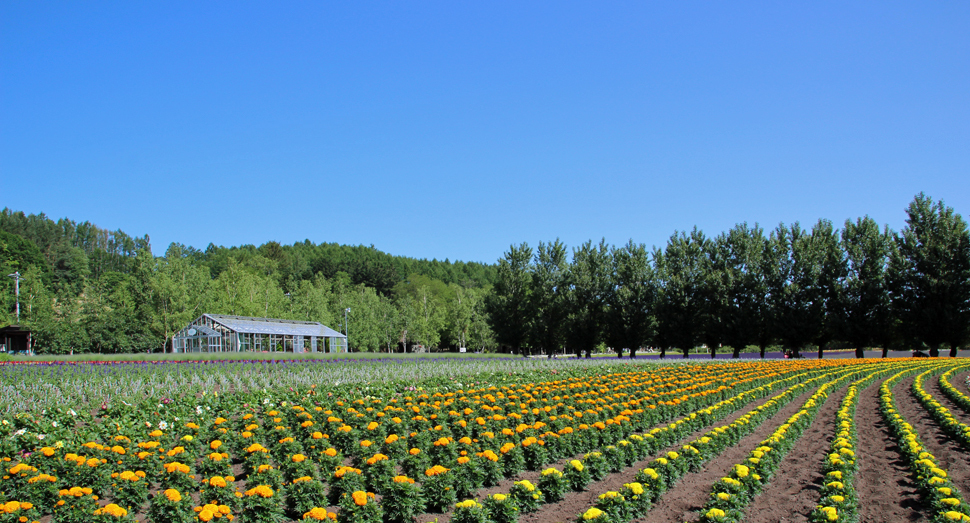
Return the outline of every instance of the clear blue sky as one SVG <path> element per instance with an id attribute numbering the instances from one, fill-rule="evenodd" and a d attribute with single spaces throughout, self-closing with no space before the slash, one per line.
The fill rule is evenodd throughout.
<path id="1" fill-rule="evenodd" d="M 970 218 L 970 2 L 289 2 L 46 2 L 0 1 L 0 206 L 150 235 L 156 255 L 174 241 L 197 247 L 303 241 L 372 245 L 391 254 L 493 263 L 511 244 L 560 238 L 572 248 L 588 239 L 663 245 L 672 232 L 697 226 L 713 236 L 744 220 L 771 228 L 781 221 L 810 225 L 822 217 L 841 223 L 867 214 L 898 231 L 914 194 L 923 191 Z"/>

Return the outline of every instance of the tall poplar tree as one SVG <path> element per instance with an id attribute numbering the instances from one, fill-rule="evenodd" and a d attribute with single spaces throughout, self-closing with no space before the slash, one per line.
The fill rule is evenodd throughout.
<path id="1" fill-rule="evenodd" d="M 944 205 L 942 200 L 936 202 L 921 192 L 908 207 L 906 225 L 895 240 L 897 248 L 891 261 L 893 311 L 899 318 L 903 335 L 913 342 L 927 346 L 932 356 L 938 356 L 941 346 L 950 346 L 950 356 L 956 356 L 959 347 L 967 343 L 970 336 L 970 235 L 966 221 L 950 207 Z"/>

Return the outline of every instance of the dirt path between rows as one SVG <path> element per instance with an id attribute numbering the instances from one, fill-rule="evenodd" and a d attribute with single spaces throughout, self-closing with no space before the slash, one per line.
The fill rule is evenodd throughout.
<path id="1" fill-rule="evenodd" d="M 699 516 L 698 512 L 708 500 L 712 485 L 720 478 L 728 474 L 733 465 L 741 461 L 762 441 L 769 437 L 774 430 L 788 418 L 797 412 L 803 404 L 817 388 L 810 388 L 770 418 L 766 420 L 752 433 L 746 436 L 736 445 L 728 448 L 713 460 L 707 463 L 702 470 L 687 474 L 678 481 L 675 486 L 662 495 L 659 501 L 645 517 L 634 521 L 641 523 L 677 523 L 696 520 Z"/>
<path id="2" fill-rule="evenodd" d="M 602 481 L 590 483 L 586 492 L 569 492 L 561 502 L 542 505 L 538 511 L 530 514 L 521 514 L 519 518 L 520 523 L 539 523 L 572 522 L 580 514 L 593 505 L 599 494 L 611 490 L 619 490 L 623 484 L 632 481 L 638 471 L 647 467 L 654 458 L 665 453 L 666 449 L 617 473 L 608 474 Z M 509 492 L 515 481 L 528 480 L 536 484 L 540 477 L 540 471 L 524 471 L 512 479 L 505 479 L 494 487 L 480 489 L 474 497 L 480 500 L 492 494 Z M 443 514 L 424 514 L 417 517 L 417 523 L 451 523 L 451 512 Z M 768 401 L 767 397 L 754 400 L 742 409 L 724 418 L 719 424 L 732 422 L 749 410 Z M 548 465 L 543 468 L 554 467 L 561 469 L 572 459 L 582 459 L 583 454 L 578 454 Z M 710 427 L 706 427 L 687 437 L 684 442 L 690 441 L 703 435 Z M 680 417 L 657 425 L 664 426 L 682 418 Z"/>
<path id="3" fill-rule="evenodd" d="M 914 377 L 910 377 L 903 380 L 896 386 L 894 395 L 899 413 L 915 429 L 927 450 L 937 458 L 937 462 L 948 471 L 949 479 L 963 492 L 970 492 L 970 453 L 961 447 L 959 442 L 947 435 L 930 415 L 928 411 L 917 401 L 911 389 Z"/>
<path id="4" fill-rule="evenodd" d="M 955 374 L 951 377 L 950 382 L 953 386 L 962 392 L 963 394 L 970 395 L 970 387 L 967 386 L 967 380 L 970 375 L 967 370 L 962 370 Z"/>
<path id="5" fill-rule="evenodd" d="M 632 482 L 637 472 L 647 467 L 654 459 L 663 455 L 670 450 L 678 450 L 682 445 L 701 437 L 710 430 L 710 426 L 701 429 L 684 438 L 681 443 L 661 450 L 654 455 L 632 465 L 619 472 L 607 475 L 603 480 L 591 483 L 585 492 L 569 492 L 561 502 L 542 506 L 538 512 L 520 516 L 520 523 L 572 522 L 581 514 L 595 504 L 599 495 L 608 491 L 620 491 L 624 483 Z M 755 400 L 739 410 L 717 422 L 715 426 L 735 421 L 747 412 L 763 404 L 768 401 L 771 396 Z"/>
<path id="6" fill-rule="evenodd" d="M 950 411 L 951 415 L 959 421 L 965 424 L 970 424 L 970 413 L 966 412 L 962 408 L 947 397 L 943 392 L 940 386 L 940 376 L 936 376 L 930 380 L 924 381 L 924 388 L 942 405 Z"/>
<path id="7" fill-rule="evenodd" d="M 822 468 L 836 431 L 836 414 L 849 386 L 845 385 L 837 392 L 829 395 L 825 403 L 820 409 L 811 425 L 807 428 L 795 446 L 785 458 L 771 480 L 746 511 L 745 522 L 754 523 L 799 523 L 808 521 L 808 516 L 815 508 L 824 479 Z"/>
<path id="8" fill-rule="evenodd" d="M 908 467 L 903 460 L 899 446 L 879 411 L 879 388 L 884 378 L 880 378 L 860 392 L 855 419 L 859 439 L 856 451 L 858 469 L 855 481 L 855 486 L 860 504 L 859 511 L 860 521 L 868 523 L 891 523 L 928 521 L 920 512 L 922 506 Z"/>

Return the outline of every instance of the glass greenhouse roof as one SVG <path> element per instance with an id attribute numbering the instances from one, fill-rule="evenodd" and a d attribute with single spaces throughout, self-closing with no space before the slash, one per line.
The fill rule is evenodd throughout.
<path id="1" fill-rule="evenodd" d="M 344 338 L 345 335 L 318 322 L 237 316 L 213 314 L 205 314 L 204 316 L 236 332 L 243 333 L 266 334 Z"/>

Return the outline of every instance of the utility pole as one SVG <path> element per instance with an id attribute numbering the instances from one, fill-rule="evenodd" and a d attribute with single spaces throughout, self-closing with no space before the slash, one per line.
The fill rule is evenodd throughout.
<path id="1" fill-rule="evenodd" d="M 347 341 L 347 350 L 349 353 L 349 329 L 348 314 L 351 310 L 351 308 L 346 308 L 344 312 L 345 312 L 345 320 L 344 324 L 345 334 Z"/>
<path id="2" fill-rule="evenodd" d="M 17 323 L 19 326 L 20 320 L 19 293 L 19 282 L 22 278 L 18 270 L 17 272 L 7 275 L 10 277 L 15 279 L 15 285 L 16 307 L 16 313 Z"/>

